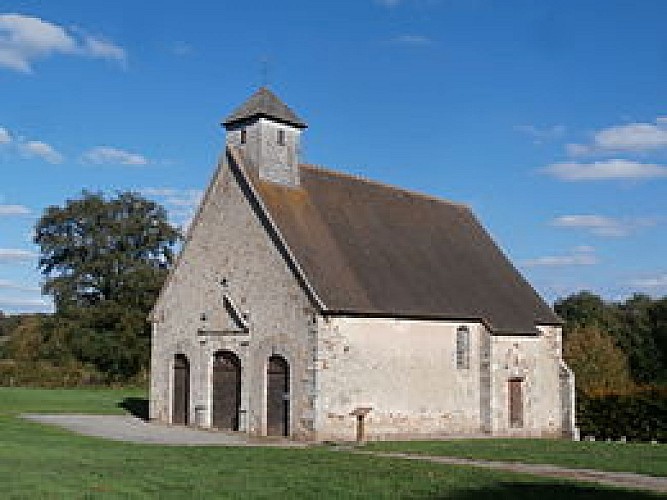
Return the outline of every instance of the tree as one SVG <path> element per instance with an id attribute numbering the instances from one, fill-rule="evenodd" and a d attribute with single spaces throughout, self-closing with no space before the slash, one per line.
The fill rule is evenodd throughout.
<path id="1" fill-rule="evenodd" d="M 616 313 L 618 320 L 618 325 L 614 334 L 617 343 L 628 355 L 630 370 L 635 381 L 641 384 L 647 384 L 655 382 L 660 375 L 662 362 L 660 351 L 656 343 L 655 332 L 657 326 L 653 324 L 651 311 L 655 308 L 653 300 L 648 295 L 635 294 L 623 303 L 612 306 Z"/>
<path id="2" fill-rule="evenodd" d="M 589 292 L 581 292 L 557 301 L 554 306 L 555 310 L 565 321 L 563 333 L 565 341 L 573 330 L 582 327 L 598 327 L 608 334 L 619 348 L 626 354 L 633 379 L 637 384 L 646 384 L 659 382 L 667 376 L 667 356 L 665 352 L 664 328 L 660 326 L 667 320 L 661 307 L 665 300 L 657 301 L 646 295 L 635 294 L 624 302 L 606 302 L 600 297 Z"/>
<path id="3" fill-rule="evenodd" d="M 559 300 L 553 305 L 556 312 L 566 323 L 566 330 L 571 330 L 577 327 L 585 326 L 602 325 L 606 322 L 606 306 L 602 298 L 588 291 L 583 291 Z"/>
<path id="4" fill-rule="evenodd" d="M 178 231 L 167 222 L 166 211 L 159 205 L 131 192 L 120 193 L 116 197 L 107 199 L 101 193 L 84 192 L 81 198 L 67 201 L 64 207 L 54 206 L 48 207 L 36 225 L 35 241 L 40 247 L 39 265 L 46 278 L 44 291 L 54 297 L 56 308 L 59 312 L 71 306 L 82 307 L 94 305 L 104 301 L 112 301 L 145 307 L 150 303 L 173 259 L 173 248 L 180 236 Z"/>
<path id="5" fill-rule="evenodd" d="M 653 336 L 660 362 L 661 370 L 660 368 L 659 380 L 664 383 L 667 382 L 667 296 L 654 302 L 649 313 L 651 321 Z"/>
<path id="6" fill-rule="evenodd" d="M 163 207 L 135 193 L 126 192 L 107 198 L 102 194 L 83 191 L 81 198 L 68 200 L 63 207 L 56 206 L 48 207 L 36 225 L 35 241 L 40 247 L 39 265 L 45 278 L 44 292 L 53 296 L 56 308 L 55 321 L 51 330 L 52 345 L 57 347 L 65 343 L 77 359 L 117 378 L 132 376 L 148 365 L 150 331 L 146 319 L 174 257 L 173 249 L 180 239 L 180 232 L 168 223 L 166 212 Z"/>
<path id="7" fill-rule="evenodd" d="M 577 389 L 588 395 L 596 395 L 628 391 L 633 385 L 630 375 L 627 357 L 615 344 L 612 338 L 596 326 L 587 326 L 573 329 L 564 344 L 564 358 L 575 373 Z"/>

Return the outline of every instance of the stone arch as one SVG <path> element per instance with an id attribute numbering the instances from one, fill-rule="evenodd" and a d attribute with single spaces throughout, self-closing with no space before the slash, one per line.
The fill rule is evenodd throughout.
<path id="1" fill-rule="evenodd" d="M 235 431 L 239 430 L 239 420 L 241 401 L 241 362 L 239 358 L 234 352 L 226 350 L 216 351 L 213 357 L 212 400 L 212 427 L 220 429 Z"/>
<path id="2" fill-rule="evenodd" d="M 267 370 L 267 435 L 282 436 L 290 436 L 290 371 L 289 364 L 286 359 L 281 356 L 273 355 L 268 359 Z"/>

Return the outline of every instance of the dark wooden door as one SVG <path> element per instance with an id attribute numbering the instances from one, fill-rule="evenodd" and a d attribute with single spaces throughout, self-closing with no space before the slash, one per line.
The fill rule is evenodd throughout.
<path id="1" fill-rule="evenodd" d="M 234 353 L 227 351 L 221 351 L 215 354 L 213 366 L 213 427 L 220 429 L 237 431 L 239 428 L 239 418 L 241 395 L 241 364 L 239 359 Z"/>
<path id="2" fill-rule="evenodd" d="M 188 423 L 189 409 L 190 369 L 188 360 L 186 356 L 182 354 L 177 354 L 174 360 L 174 380 L 173 393 L 172 424 L 187 425 Z"/>
<path id="3" fill-rule="evenodd" d="M 290 396 L 289 389 L 289 366 L 286 360 L 279 356 L 272 356 L 269 360 L 267 371 L 267 434 L 277 436 L 289 436 L 289 400 Z"/>
<path id="4" fill-rule="evenodd" d="M 509 403 L 510 427 L 523 427 L 523 408 L 522 379 L 509 379 Z"/>

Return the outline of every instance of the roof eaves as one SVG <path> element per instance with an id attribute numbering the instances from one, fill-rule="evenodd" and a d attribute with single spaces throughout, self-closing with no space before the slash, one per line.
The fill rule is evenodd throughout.
<path id="1" fill-rule="evenodd" d="M 308 125 L 304 122 L 297 120 L 291 120 L 271 115 L 271 114 L 261 112 L 257 112 L 246 116 L 236 118 L 232 117 L 227 119 L 221 123 L 226 129 L 234 125 L 253 122 L 252 121 L 257 118 L 262 118 L 269 119 L 276 122 L 302 129 L 308 128 Z"/>
<path id="2" fill-rule="evenodd" d="M 539 330 L 524 331 L 497 329 L 484 317 L 466 315 L 433 313 L 429 314 L 401 313 L 403 312 L 390 313 L 378 311 L 348 310 L 339 309 L 335 310 L 330 309 L 322 312 L 323 316 L 334 317 L 348 317 L 365 318 L 388 319 L 396 319 L 432 321 L 449 321 L 472 322 L 481 323 L 493 336 L 508 336 L 512 335 L 521 336 L 535 336 L 539 335 Z"/>

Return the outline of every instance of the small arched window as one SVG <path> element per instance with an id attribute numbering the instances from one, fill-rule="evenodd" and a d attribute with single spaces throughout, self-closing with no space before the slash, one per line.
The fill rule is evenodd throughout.
<path id="1" fill-rule="evenodd" d="M 240 140 L 241 144 L 246 144 L 247 138 L 247 134 L 246 129 L 242 129 L 241 132 L 240 136 Z"/>
<path id="2" fill-rule="evenodd" d="M 470 364 L 470 330 L 465 326 L 461 326 L 457 328 L 456 345 L 456 364 L 458 369 L 468 369 Z"/>
<path id="3" fill-rule="evenodd" d="M 277 141 L 278 145 L 284 146 L 285 144 L 285 131 L 281 129 L 279 129 L 277 133 Z"/>

